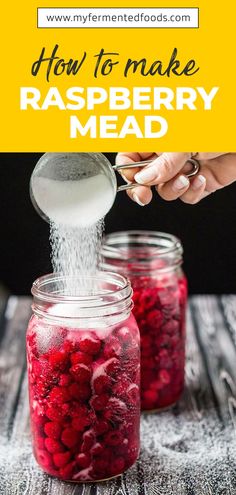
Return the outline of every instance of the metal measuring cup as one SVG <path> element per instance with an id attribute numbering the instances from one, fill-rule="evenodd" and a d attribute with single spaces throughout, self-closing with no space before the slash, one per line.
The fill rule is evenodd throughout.
<path id="1" fill-rule="evenodd" d="M 104 206 L 103 217 L 109 211 L 113 204 L 116 196 L 116 193 L 140 186 L 138 183 L 131 183 L 118 186 L 115 171 L 130 168 L 143 167 L 152 162 L 152 160 L 137 162 L 130 164 L 116 165 L 112 166 L 107 158 L 101 153 L 45 153 L 38 161 L 33 171 L 30 182 L 30 194 L 32 202 L 36 210 L 42 218 L 48 222 L 52 219 L 47 214 L 48 199 L 53 200 L 51 193 L 52 189 L 47 189 L 47 185 L 53 186 L 52 181 L 81 181 L 85 179 L 99 178 L 98 185 L 95 191 L 91 187 L 91 193 L 86 187 L 86 196 L 82 195 L 78 197 L 77 206 L 79 207 L 81 200 L 81 206 L 85 207 L 85 203 L 100 201 L 104 195 L 104 188 L 110 188 L 110 194 Z M 191 177 L 197 174 L 199 170 L 199 163 L 192 158 L 188 160 L 192 166 L 192 170 L 184 175 Z M 40 179 L 47 179 L 43 185 L 44 189 L 39 192 Z M 60 203 L 60 196 L 55 198 L 55 202 Z M 71 200 L 68 195 L 68 202 Z M 98 221 L 96 217 L 94 221 Z"/>
<path id="2" fill-rule="evenodd" d="M 132 163 L 112 166 L 113 170 L 119 171 L 120 170 L 130 168 L 137 168 L 144 167 L 149 164 L 150 164 L 155 160 L 146 160 L 144 161 L 143 161 Z M 190 178 L 196 175 L 199 171 L 200 167 L 199 162 L 195 159 L 193 158 L 189 158 L 186 162 L 186 163 L 190 163 L 192 165 L 192 169 L 184 174 L 186 177 Z M 131 183 L 122 185 L 117 188 L 118 192 L 134 188 L 134 187 L 141 186 L 141 184 L 134 182 Z"/>

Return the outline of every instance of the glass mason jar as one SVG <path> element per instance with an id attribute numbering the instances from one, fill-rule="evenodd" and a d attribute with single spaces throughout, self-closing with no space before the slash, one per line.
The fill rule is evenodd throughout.
<path id="1" fill-rule="evenodd" d="M 140 372 L 139 330 L 135 319 L 131 312 L 133 306 L 131 286 L 127 279 L 118 274 L 100 272 L 96 276 L 86 279 L 85 283 L 93 287 L 92 291 L 81 291 L 78 296 L 71 297 L 63 293 L 64 279 L 60 275 L 52 274 L 44 276 L 35 281 L 32 288 L 33 300 L 33 315 L 30 320 L 27 333 L 27 354 L 31 426 L 34 452 L 37 462 L 46 472 L 63 480 L 78 482 L 103 480 L 119 475 L 136 461 L 139 451 L 140 394 L 139 386 Z"/>
<path id="2" fill-rule="evenodd" d="M 181 268 L 183 251 L 181 243 L 176 237 L 162 232 L 142 231 L 129 231 L 109 234 L 105 239 L 102 250 L 102 269 L 116 271 L 126 276 L 130 279 L 133 290 L 134 312 L 141 333 L 141 408 L 148 411 L 162 409 L 172 405 L 180 398 L 184 385 L 185 343 L 185 318 L 187 295 L 187 281 Z"/>

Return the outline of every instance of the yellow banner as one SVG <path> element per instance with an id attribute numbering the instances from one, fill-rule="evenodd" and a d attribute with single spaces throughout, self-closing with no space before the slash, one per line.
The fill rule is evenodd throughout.
<path id="1" fill-rule="evenodd" d="M 2 56 L 1 65 L 2 103 L 1 107 L 2 125 L 1 151 L 134 151 L 181 151 L 185 150 L 224 151 L 235 151 L 235 132 L 234 117 L 236 113 L 235 84 L 235 66 L 233 56 L 233 40 L 235 29 L 235 6 L 232 2 L 223 4 L 207 1 L 172 0 L 168 5 L 166 1 L 159 6 L 152 0 L 148 1 L 148 8 L 139 0 L 127 2 L 120 0 L 113 9 L 108 1 L 93 1 L 91 7 L 84 7 L 84 2 L 71 1 L 68 9 L 63 0 L 32 2 L 20 2 L 14 5 L 5 2 L 2 8 Z"/>

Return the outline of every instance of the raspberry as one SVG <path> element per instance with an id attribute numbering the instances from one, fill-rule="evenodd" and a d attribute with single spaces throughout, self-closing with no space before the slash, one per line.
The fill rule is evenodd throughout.
<path id="1" fill-rule="evenodd" d="M 144 349 L 149 348 L 152 346 L 152 340 L 150 336 L 148 335 L 143 335 L 141 338 L 142 353 Z"/>
<path id="2" fill-rule="evenodd" d="M 67 387 L 71 382 L 72 379 L 70 375 L 68 374 L 61 374 L 59 380 L 59 385 L 63 387 Z"/>
<path id="3" fill-rule="evenodd" d="M 80 386 L 80 390 L 79 397 L 80 400 L 88 400 L 91 396 L 91 390 L 90 385 L 86 384 L 84 384 Z"/>
<path id="4" fill-rule="evenodd" d="M 46 416 L 52 421 L 59 421 L 63 419 L 69 412 L 69 404 L 61 404 L 63 405 L 59 407 L 50 405 L 49 406 L 46 410 Z"/>
<path id="5" fill-rule="evenodd" d="M 60 437 L 62 429 L 60 423 L 54 422 L 47 422 L 44 426 L 44 431 L 47 436 L 56 440 L 58 440 Z"/>
<path id="6" fill-rule="evenodd" d="M 152 381 L 154 382 L 150 383 L 150 388 L 151 390 L 158 391 L 162 389 L 163 387 L 163 383 L 159 380 L 155 380 L 157 381 Z"/>
<path id="7" fill-rule="evenodd" d="M 102 395 L 97 395 L 93 396 L 91 400 L 90 399 L 90 404 L 92 408 L 96 411 L 100 411 L 104 409 L 109 399 L 109 395 L 107 394 L 100 394 Z"/>
<path id="8" fill-rule="evenodd" d="M 138 408 L 139 402 L 140 394 L 138 385 L 132 384 L 128 387 L 126 397 L 127 397 L 127 401 L 130 405 L 137 406 Z"/>
<path id="9" fill-rule="evenodd" d="M 78 399 L 78 398 L 80 394 L 80 385 L 77 383 L 72 383 L 68 388 L 69 393 L 72 398 L 77 399 Z"/>
<path id="10" fill-rule="evenodd" d="M 169 348 L 171 343 L 171 339 L 169 335 L 167 334 L 163 334 L 158 337 L 157 336 L 156 343 L 156 347 L 159 349 L 164 347 Z"/>
<path id="11" fill-rule="evenodd" d="M 148 388 L 150 383 L 156 379 L 156 374 L 155 370 L 146 368 L 142 371 L 141 378 L 141 385 L 145 387 L 146 388 Z"/>
<path id="12" fill-rule="evenodd" d="M 136 303 L 139 303 L 140 296 L 140 292 L 135 290 L 134 289 L 132 298 L 135 306 L 136 305 L 138 304 Z"/>
<path id="13" fill-rule="evenodd" d="M 83 432 L 85 428 L 91 424 L 91 421 L 89 417 L 86 416 L 82 417 L 77 417 L 72 420 L 72 427 L 78 432 Z"/>
<path id="14" fill-rule="evenodd" d="M 35 400 L 33 404 L 31 404 L 31 408 L 33 416 L 34 422 L 35 423 L 38 425 L 39 425 L 43 426 L 47 420 L 47 419 L 44 414 L 44 408 L 42 404 L 40 404 L 40 401 L 36 402 Z"/>
<path id="15" fill-rule="evenodd" d="M 76 467 L 76 463 L 74 462 L 72 462 L 63 467 L 59 470 L 59 474 L 62 479 L 67 480 L 71 480 L 74 473 L 75 467 Z"/>
<path id="16" fill-rule="evenodd" d="M 63 350 L 67 356 L 69 354 L 78 350 L 78 345 L 75 341 L 71 340 L 65 340 L 63 344 Z"/>
<path id="17" fill-rule="evenodd" d="M 131 344 L 132 340 L 132 336 L 131 336 L 129 328 L 125 327 L 123 327 L 119 329 L 117 334 L 120 340 L 122 346 L 124 345 L 129 346 Z"/>
<path id="18" fill-rule="evenodd" d="M 115 447 L 116 451 L 115 449 L 117 455 L 119 455 L 123 456 L 126 460 L 127 456 L 128 445 L 128 441 L 126 438 L 127 442 L 125 444 L 124 442 L 120 445 Z"/>
<path id="19" fill-rule="evenodd" d="M 91 461 L 91 459 L 90 455 L 86 452 L 87 453 L 81 453 L 76 456 L 76 461 L 80 468 L 86 468 L 90 465 Z"/>
<path id="20" fill-rule="evenodd" d="M 92 379 L 92 387 L 95 393 L 98 394 L 102 394 L 105 392 L 109 391 L 111 384 L 111 380 L 109 376 L 105 373 L 104 372 L 102 366 L 101 367 L 101 373 L 104 373 L 99 375 L 99 372 L 100 366 L 98 370 L 98 367 L 95 373 L 97 375 L 96 377 Z"/>
<path id="21" fill-rule="evenodd" d="M 101 443 L 97 442 L 98 443 L 95 443 L 92 447 L 90 451 L 92 456 L 96 456 L 101 454 L 102 452 L 103 454 L 103 445 L 102 447 Z"/>
<path id="22" fill-rule="evenodd" d="M 158 378 L 164 385 L 168 385 L 169 384 L 171 380 L 170 375 L 167 370 L 163 369 L 161 370 L 160 370 L 158 374 Z"/>
<path id="23" fill-rule="evenodd" d="M 51 391 L 48 398 L 49 399 L 49 403 L 52 404 L 54 403 L 60 405 L 65 402 L 68 402 L 70 399 L 71 398 L 67 388 L 65 387 L 59 387 L 55 386 Z"/>
<path id="24" fill-rule="evenodd" d="M 53 455 L 53 461 L 56 467 L 61 468 L 65 466 L 68 462 L 70 460 L 71 456 L 70 452 L 65 452 L 63 453 L 58 453 Z"/>
<path id="25" fill-rule="evenodd" d="M 128 454 L 129 465 L 131 465 L 136 461 L 138 453 L 139 453 L 139 444 L 135 439 L 131 442 L 129 442 L 129 446 L 128 451 L 126 455 Z"/>
<path id="26" fill-rule="evenodd" d="M 131 381 L 134 381 L 134 377 L 136 376 L 137 371 L 140 366 L 139 354 L 137 349 L 136 349 L 131 348 L 126 350 L 126 354 L 125 359 L 123 359 L 122 365 L 122 369 L 124 370 Z M 117 379 L 120 376 L 118 375 Z"/>
<path id="27" fill-rule="evenodd" d="M 70 393 L 72 393 L 74 398 L 75 398 L 78 400 L 84 401 L 88 400 L 91 396 L 91 389 L 89 384 L 87 383 L 82 383 L 82 382 L 78 384 L 78 387 L 74 387 L 75 384 L 73 384 L 73 387 L 71 386 L 69 388 Z"/>
<path id="28" fill-rule="evenodd" d="M 156 361 L 154 357 L 150 358 L 144 357 L 142 354 L 141 359 L 142 357 L 141 362 L 142 370 L 149 370 L 151 368 L 155 368 L 157 365 L 157 359 Z"/>
<path id="29" fill-rule="evenodd" d="M 73 447 L 79 442 L 80 438 L 80 434 L 73 428 L 67 427 L 69 428 L 64 429 L 61 436 L 61 439 L 63 443 L 66 447 L 71 448 Z"/>
<path id="30" fill-rule="evenodd" d="M 112 474 L 119 474 L 123 472 L 125 465 L 125 461 L 123 457 L 117 457 L 117 458 L 113 460 L 111 470 L 112 468 Z"/>
<path id="31" fill-rule="evenodd" d="M 167 333 L 171 335 L 173 335 L 177 333 L 179 329 L 179 322 L 175 320 L 172 319 L 165 323 L 162 328 L 163 333 Z"/>
<path id="32" fill-rule="evenodd" d="M 131 383 L 127 376 L 125 375 L 122 376 L 118 378 L 120 378 L 120 381 L 116 383 L 112 389 L 112 394 L 114 394 L 116 396 L 121 397 L 125 396 L 126 392 L 129 387 Z"/>
<path id="33" fill-rule="evenodd" d="M 177 350 L 181 352 L 183 347 L 182 337 L 181 339 L 178 334 L 173 334 L 175 335 L 171 336 L 171 343 L 172 349 L 173 349 Z"/>
<path id="34" fill-rule="evenodd" d="M 110 398 L 104 411 L 104 418 L 111 421 L 117 421 L 122 422 L 127 413 L 127 408 L 124 402 L 117 398 L 113 397 L 111 398 Z"/>
<path id="35" fill-rule="evenodd" d="M 156 306 L 158 299 L 157 292 L 156 294 L 156 289 L 153 290 L 153 289 L 148 288 L 143 290 L 140 293 L 140 304 L 143 309 L 143 311 L 148 311 L 152 308 Z"/>
<path id="36" fill-rule="evenodd" d="M 88 412 L 88 410 L 85 404 L 82 404 L 76 401 L 71 401 L 70 406 L 70 415 L 72 418 L 76 417 L 87 416 Z"/>
<path id="37" fill-rule="evenodd" d="M 77 365 L 73 365 L 70 369 L 70 372 L 76 381 L 81 382 L 86 382 L 90 381 L 91 376 L 91 372 L 87 365 L 81 364 L 75 364 Z"/>
<path id="38" fill-rule="evenodd" d="M 44 442 L 44 438 L 43 438 L 39 436 L 40 437 L 35 437 L 35 445 L 38 451 L 39 450 L 44 450 L 45 448 Z"/>
<path id="39" fill-rule="evenodd" d="M 32 362 L 32 373 L 38 377 L 42 374 L 43 370 L 43 366 L 41 362 L 38 360 L 34 359 Z"/>
<path id="40" fill-rule="evenodd" d="M 83 435 L 83 442 L 81 448 L 81 452 L 84 452 L 82 453 L 89 451 L 93 445 L 95 441 L 95 436 L 93 431 L 91 430 L 87 430 Z"/>
<path id="41" fill-rule="evenodd" d="M 110 337 L 107 343 L 105 344 L 103 353 L 104 353 L 105 358 L 108 359 L 114 357 L 115 357 L 119 358 L 122 352 L 122 348 L 120 343 L 118 339 L 115 337 Z"/>
<path id="42" fill-rule="evenodd" d="M 138 326 L 140 331 L 141 337 L 146 334 L 147 331 L 148 333 L 148 328 L 147 326 L 146 319 L 143 319 L 143 316 L 145 315 L 142 314 L 139 319 L 139 321 L 137 318 L 138 324 Z"/>
<path id="43" fill-rule="evenodd" d="M 115 446 L 121 444 L 123 440 L 123 436 L 121 432 L 118 430 L 111 430 L 113 431 L 109 431 L 104 437 L 104 440 L 105 444 L 111 446 Z"/>
<path id="44" fill-rule="evenodd" d="M 43 450 L 39 450 L 36 452 L 36 456 L 38 463 L 46 469 L 48 469 L 52 467 L 52 458 L 50 454 L 47 451 Z"/>
<path id="45" fill-rule="evenodd" d="M 96 421 L 94 428 L 97 435 L 102 435 L 107 432 L 110 428 L 111 427 L 107 421 L 102 419 L 100 419 Z"/>
<path id="46" fill-rule="evenodd" d="M 142 345 L 142 338 L 144 337 L 141 337 L 141 349 L 142 357 L 150 359 L 152 357 L 153 353 L 153 349 L 150 345 L 150 347 L 143 348 Z"/>
<path id="47" fill-rule="evenodd" d="M 80 364 L 84 364 L 87 365 L 91 364 L 93 359 L 91 355 L 83 352 L 77 351 L 79 352 L 74 352 L 70 357 L 72 365 Z"/>
<path id="48" fill-rule="evenodd" d="M 143 399 L 143 407 L 149 409 L 155 408 L 157 403 L 158 397 L 157 391 L 153 390 L 145 390 L 142 397 Z"/>
<path id="49" fill-rule="evenodd" d="M 163 320 L 163 316 L 161 311 L 154 309 L 147 314 L 147 324 L 152 328 L 153 328 L 157 329 L 161 327 Z"/>
<path id="50" fill-rule="evenodd" d="M 86 336 L 81 338 L 79 344 L 80 350 L 85 353 L 93 355 L 97 354 L 100 350 L 101 346 L 101 341 L 95 336 L 89 335 L 91 336 Z"/>
<path id="51" fill-rule="evenodd" d="M 68 357 L 66 353 L 61 351 L 51 351 L 51 353 L 49 357 L 49 362 L 53 367 L 54 368 L 58 368 L 62 371 L 66 368 Z"/>
<path id="52" fill-rule="evenodd" d="M 96 472 L 101 476 L 106 475 L 108 467 L 109 467 L 109 462 L 107 459 L 101 458 L 95 458 L 93 461 L 93 467 L 95 471 Z"/>
<path id="53" fill-rule="evenodd" d="M 49 385 L 47 381 L 40 379 L 39 378 L 36 382 L 34 389 L 35 392 L 38 398 L 45 398 L 48 394 L 50 387 L 50 383 Z"/>
<path id="54" fill-rule="evenodd" d="M 59 441 L 55 440 L 52 438 L 46 438 L 45 441 L 45 445 L 48 451 L 53 454 L 55 453 L 59 453 L 64 451 L 64 449 L 62 445 Z"/>
<path id="55" fill-rule="evenodd" d="M 120 362 L 119 360 L 115 358 L 112 358 L 110 359 L 104 363 L 104 364 L 107 374 L 111 375 L 115 375 L 120 372 L 121 368 Z"/>
<path id="56" fill-rule="evenodd" d="M 163 348 L 161 349 L 160 349 L 157 357 L 156 358 L 157 363 L 158 363 L 161 368 L 167 368 L 171 367 L 171 361 L 170 359 L 168 350 L 164 348 Z"/>
<path id="57" fill-rule="evenodd" d="M 137 322 L 138 322 L 139 325 L 139 323 L 143 318 L 143 311 L 142 307 L 139 307 L 135 306 L 133 310 L 133 312 Z"/>

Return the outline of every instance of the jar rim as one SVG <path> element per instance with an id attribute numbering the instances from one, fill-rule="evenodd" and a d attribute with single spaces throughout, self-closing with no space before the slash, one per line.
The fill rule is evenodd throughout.
<path id="1" fill-rule="evenodd" d="M 42 276 L 35 280 L 32 286 L 31 292 L 34 298 L 32 308 L 34 312 L 39 316 L 59 317 L 64 319 L 79 318 L 93 318 L 101 316 L 113 315 L 123 311 L 131 311 L 132 307 L 132 290 L 130 282 L 125 276 L 112 272 L 99 271 L 95 275 L 83 277 L 84 281 L 93 282 L 93 289 L 81 289 L 77 295 L 68 295 L 63 292 L 63 282 L 68 278 L 59 273 L 52 273 Z M 60 305 L 70 305 L 71 308 L 76 308 L 77 314 L 72 316 L 56 315 L 52 315 L 48 314 L 48 307 L 56 304 Z M 78 279 L 78 277 L 74 277 L 72 280 Z"/>
<path id="2" fill-rule="evenodd" d="M 182 242 L 175 236 L 171 234 L 159 231 L 141 230 L 129 230 L 125 231 L 115 232 L 105 236 L 101 251 L 102 255 L 106 257 L 119 258 L 122 253 L 123 258 L 128 252 L 120 246 L 123 243 L 128 245 L 131 244 L 137 244 L 136 248 L 140 246 L 152 247 L 152 258 L 158 257 L 158 258 L 163 256 L 176 253 L 182 256 L 183 252 Z M 130 259 L 130 256 L 129 256 L 124 259 Z"/>
<path id="3" fill-rule="evenodd" d="M 129 277 L 138 276 L 150 276 L 151 273 L 156 276 L 171 272 L 181 266 L 183 259 L 183 249 L 181 241 L 175 236 L 171 234 L 159 231 L 141 230 L 130 230 L 126 231 L 114 232 L 104 237 L 101 252 L 101 261 L 100 266 L 102 270 L 114 270 L 118 273 L 122 273 Z"/>

